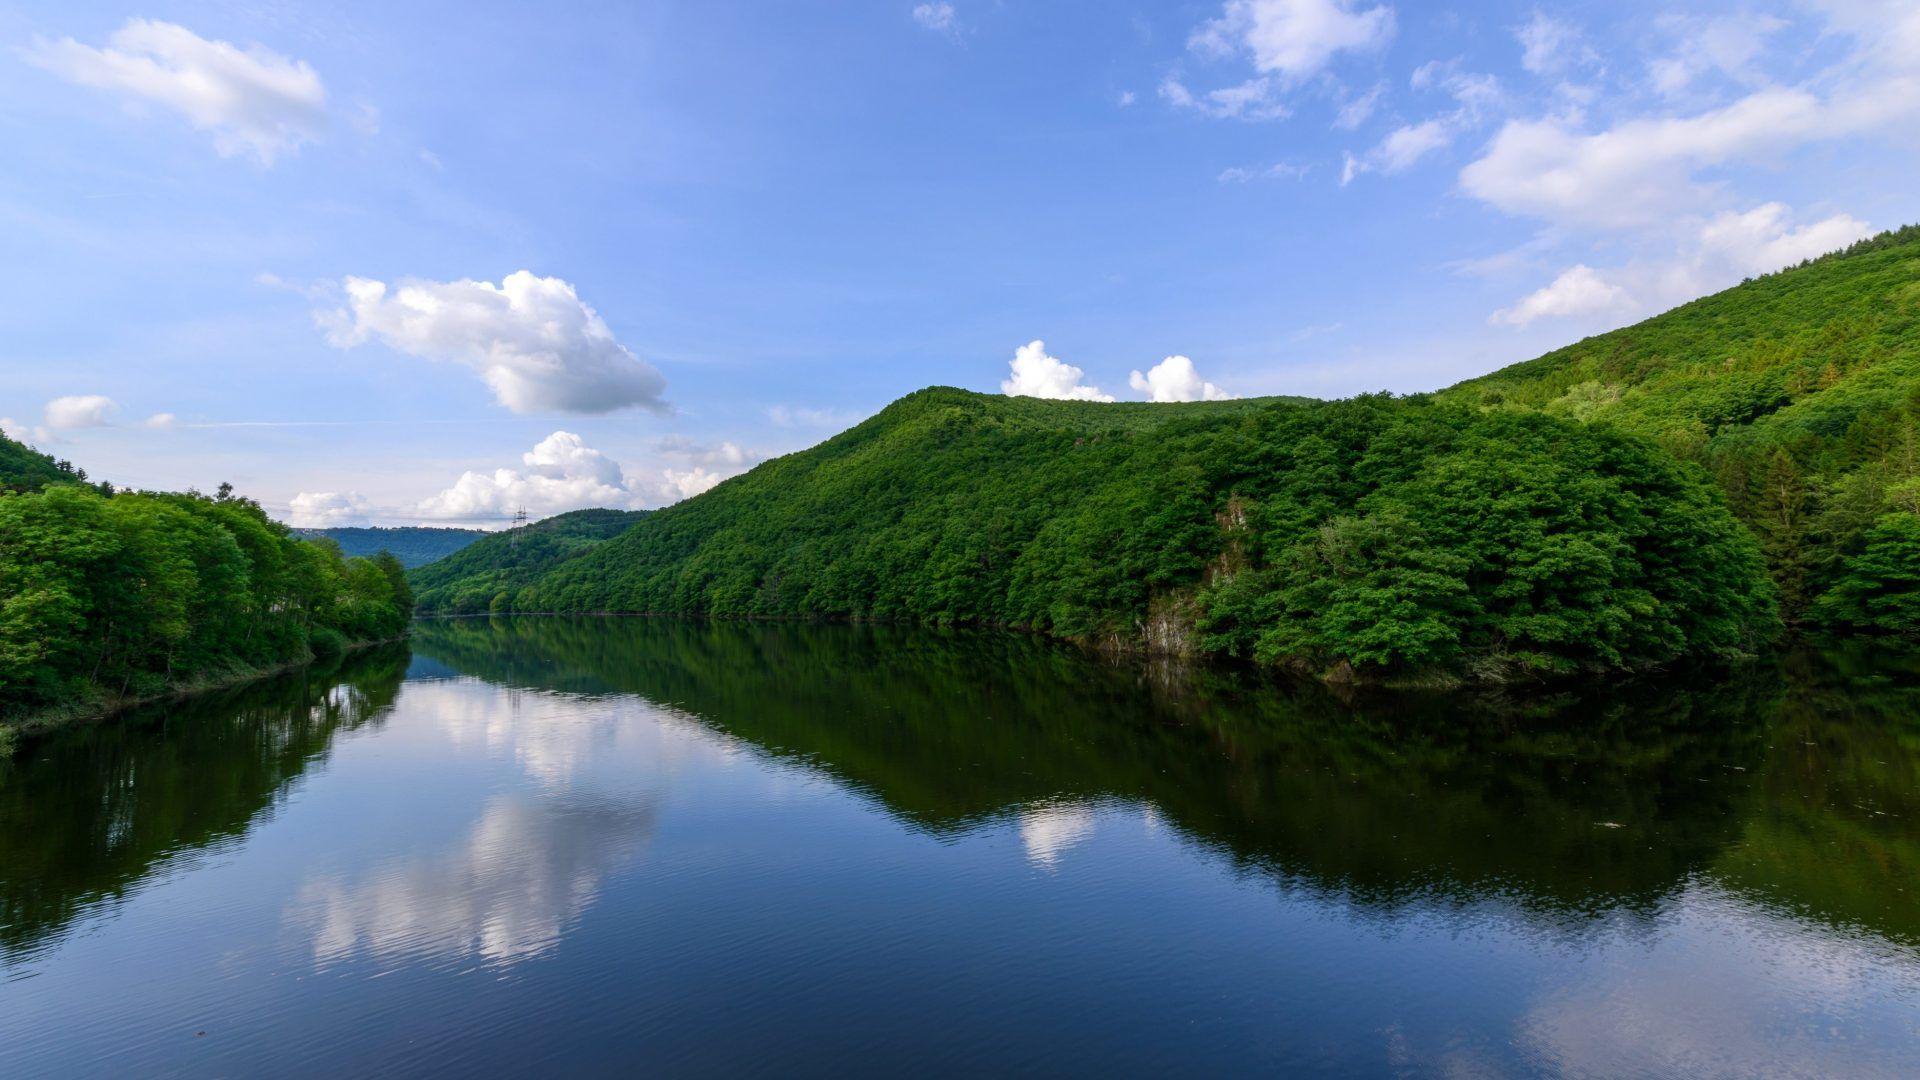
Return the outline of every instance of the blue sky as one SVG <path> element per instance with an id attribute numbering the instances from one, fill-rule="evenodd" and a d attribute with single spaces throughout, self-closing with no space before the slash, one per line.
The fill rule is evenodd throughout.
<path id="1" fill-rule="evenodd" d="M 235 486 L 300 523 L 497 522 L 522 504 L 537 516 L 583 505 L 656 506 L 831 433 L 923 385 L 1122 399 L 1433 390 L 1920 216 L 1920 2 L 1856 0 L 1697 5 L 1600 3 L 1438 5 L 1364 0 L 1239 0 L 1205 3 L 407 3 L 155 3 L 132 7 L 28 1 L 0 12 L 0 426 L 115 482 L 158 488 Z"/>

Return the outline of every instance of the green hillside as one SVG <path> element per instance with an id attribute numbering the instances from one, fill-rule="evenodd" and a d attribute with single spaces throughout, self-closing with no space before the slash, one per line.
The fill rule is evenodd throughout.
<path id="1" fill-rule="evenodd" d="M 1755 649 L 1773 632 L 1773 600 L 1752 540 L 1728 514 L 1707 478 L 1638 439 L 1551 416 L 1374 397 L 1325 404 L 1273 399 L 1178 405 L 1038 401 L 939 388 L 916 392 L 821 446 L 769 462 L 698 497 L 659 511 L 613 539 L 497 596 L 496 610 L 644 611 L 738 616 L 896 619 L 1014 626 L 1087 641 L 1242 655 L 1326 673 L 1418 677 L 1623 669 Z M 428 571 L 449 571 L 479 545 L 413 577 L 422 596 L 436 589 Z"/>
<path id="2" fill-rule="evenodd" d="M 0 431 L 0 491 L 26 492 L 37 491 L 49 484 L 61 482 L 87 482 L 85 473 L 10 438 Z"/>
<path id="3" fill-rule="evenodd" d="M 323 537 L 334 541 L 347 556 L 371 557 L 385 550 L 395 556 L 403 567 L 411 569 L 445 557 L 488 535 L 484 530 L 440 527 L 336 527 L 320 529 L 294 529 L 296 535 L 310 539 Z"/>
<path id="4" fill-rule="evenodd" d="M 481 533 L 480 538 L 437 561 L 411 570 L 408 575 L 421 612 L 468 614 L 503 606 L 494 604 L 497 597 L 517 591 L 555 565 L 616 536 L 649 512 L 594 508 L 558 515 L 520 528 L 494 533 Z"/>
<path id="5" fill-rule="evenodd" d="M 1442 399 L 1483 408 L 1535 410 L 1645 435 L 1683 459 L 1702 464 L 1717 479 L 1734 511 L 1760 540 L 1789 618 L 1920 634 L 1920 352 L 1920 226 L 1909 226 L 1792 269 L 1746 283 L 1625 329 L 1604 334 L 1447 390 Z"/>

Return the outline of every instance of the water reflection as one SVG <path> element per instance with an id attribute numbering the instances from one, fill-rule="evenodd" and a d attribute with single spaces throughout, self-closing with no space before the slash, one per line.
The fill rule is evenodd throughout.
<path id="1" fill-rule="evenodd" d="M 1092 807 L 1121 800 L 1148 807 L 1191 839 L 1247 870 L 1387 916 L 1410 905 L 1476 907 L 1495 900 L 1567 930 L 1615 914 L 1647 918 L 1695 876 L 1708 873 L 1741 894 L 1837 924 L 1864 926 L 1895 941 L 1920 942 L 1920 917 L 1905 890 L 1919 872 L 1920 694 L 1909 671 L 1847 657 L 1807 658 L 1730 681 L 1632 686 L 1606 695 L 1518 701 L 1445 697 L 1343 701 L 1315 688 L 1272 684 L 1238 673 L 1112 663 L 1015 635 L 647 620 L 642 619 L 441 620 L 421 625 L 415 648 L 445 664 L 507 686 L 549 686 L 590 700 L 626 692 L 671 706 L 774 756 L 803 761 L 866 793 L 913 827 L 951 835 L 1014 816 L 1032 863 L 1048 868 L 1096 826 Z"/>
<path id="2" fill-rule="evenodd" d="M 325 757 L 339 735 L 380 725 L 399 690 L 408 658 L 405 649 L 381 649 L 279 678 L 140 710 L 110 722 L 72 728 L 36 744 L 13 761 L 0 762 L 0 969 L 56 942 L 61 932 L 81 914 L 116 902 L 156 875 L 240 839 L 273 813 L 293 782 Z"/>
<path id="3" fill-rule="evenodd" d="M 100 1072 L 612 1071 L 642 1061 L 674 1071 L 763 1069 L 773 1051 L 795 1071 L 1249 1071 L 1915 1076 L 1920 1036 L 1920 682 L 1912 669 L 1871 655 L 1801 656 L 1727 682 L 1616 687 L 1601 697 L 1348 699 L 1239 673 L 1109 661 L 1016 635 L 620 619 L 522 619 L 425 622 L 404 650 L 31 744 L 0 776 L 0 971 L 0 1039 L 29 1073 L 89 1062 Z"/>
<path id="4" fill-rule="evenodd" d="M 292 923 L 312 936 L 315 959 L 323 964 L 373 952 L 386 960 L 407 954 L 453 957 L 476 956 L 499 964 L 530 958 L 550 948 L 595 899 L 602 877 L 636 853 L 652 825 L 652 807 L 589 797 L 533 800 L 515 794 L 492 797 L 468 835 L 451 849 L 436 856 L 399 858 L 374 866 L 363 877 L 323 876 L 301 887 L 289 916 Z"/>

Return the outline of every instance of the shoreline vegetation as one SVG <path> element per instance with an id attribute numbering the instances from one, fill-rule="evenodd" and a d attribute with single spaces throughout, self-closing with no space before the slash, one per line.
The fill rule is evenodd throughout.
<path id="1" fill-rule="evenodd" d="M 48 707 L 40 712 L 0 720 L 0 758 L 7 756 L 24 740 L 35 738 L 71 726 L 101 722 L 133 709 L 165 702 L 184 701 L 195 697 L 295 673 L 314 666 L 353 656 L 358 653 L 407 641 L 406 634 L 384 639 L 346 642 L 338 652 L 326 654 L 311 653 L 305 657 L 272 666 L 235 669 L 222 674 L 209 674 L 188 683 L 173 684 L 160 691 L 141 697 L 70 702 Z"/>
<path id="2" fill-rule="evenodd" d="M 332 541 L 301 540 L 248 499 L 235 497 L 226 484 L 215 495 L 114 491 L 109 485 L 85 486 L 77 473 L 47 483 L 30 476 L 0 498 L 0 727 L 12 732 L 0 740 L 12 744 L 24 728 L 37 731 L 107 714 L 129 705 L 247 680 L 406 634 L 414 601 L 403 570 L 395 557 L 347 558 Z"/>
<path id="3" fill-rule="evenodd" d="M 1385 394 L 1335 402 L 1259 399 L 1190 406 L 1034 401 L 937 388 L 912 394 L 820 447 L 781 458 L 649 517 L 536 575 L 515 591 L 450 583 L 419 591 L 422 614 L 609 611 L 733 617 L 788 617 L 1006 627 L 1113 649 L 1246 659 L 1340 682 L 1522 682 L 1752 656 L 1780 630 L 1759 550 L 1702 473 L 1625 434 L 1534 413 L 1478 411 Z M 511 545 L 510 534 L 476 542 L 460 558 L 489 558 Z"/>

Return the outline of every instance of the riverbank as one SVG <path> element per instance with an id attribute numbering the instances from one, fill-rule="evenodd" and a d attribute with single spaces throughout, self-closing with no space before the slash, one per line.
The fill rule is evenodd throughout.
<path id="1" fill-rule="evenodd" d="M 0 758 L 10 756 L 25 739 L 41 736 L 68 726 L 101 721 L 132 708 L 168 701 L 177 701 L 303 669 L 320 661 L 406 640 L 407 634 L 394 637 L 346 642 L 339 652 L 322 656 L 309 651 L 305 658 L 275 665 L 240 667 L 221 674 L 172 684 L 162 691 L 146 695 L 122 696 L 67 703 L 15 717 L 0 719 Z"/>

